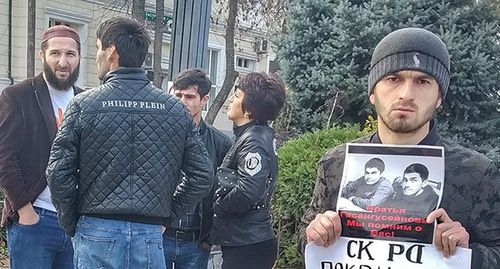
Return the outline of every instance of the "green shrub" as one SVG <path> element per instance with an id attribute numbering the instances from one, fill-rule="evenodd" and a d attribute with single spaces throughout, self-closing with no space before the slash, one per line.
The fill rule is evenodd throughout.
<path id="1" fill-rule="evenodd" d="M 285 143 L 278 151 L 279 167 L 279 173 L 277 189 L 273 201 L 272 207 L 274 227 L 278 234 L 279 246 L 279 252 L 278 267 L 299 267 L 303 265 L 303 258 L 298 251 L 298 235 L 300 220 L 311 199 L 315 181 L 317 163 L 324 153 L 335 146 L 363 136 L 367 132 L 359 131 L 359 127 L 355 126 L 349 126 L 344 128 L 336 127 L 317 131 L 313 133 L 307 133 Z"/>

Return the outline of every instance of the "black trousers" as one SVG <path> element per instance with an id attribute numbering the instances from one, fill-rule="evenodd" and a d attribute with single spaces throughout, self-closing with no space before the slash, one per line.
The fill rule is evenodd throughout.
<path id="1" fill-rule="evenodd" d="M 277 258 L 278 250 L 277 241 L 276 239 L 272 239 L 266 241 L 244 246 L 221 246 L 223 259 L 222 269 L 272 269 Z"/>

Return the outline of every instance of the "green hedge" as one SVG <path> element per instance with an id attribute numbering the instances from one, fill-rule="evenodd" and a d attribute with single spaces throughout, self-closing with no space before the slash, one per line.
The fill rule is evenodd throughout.
<path id="1" fill-rule="evenodd" d="M 359 131 L 359 127 L 355 126 L 349 126 L 344 128 L 336 127 L 317 131 L 313 133 L 307 133 L 285 143 L 278 151 L 279 167 L 279 173 L 277 189 L 273 201 L 272 207 L 274 228 L 277 231 L 279 243 L 279 252 L 278 267 L 285 268 L 299 268 L 303 267 L 303 257 L 298 251 L 298 235 L 300 220 L 311 199 L 315 180 L 317 163 L 324 153 L 335 146 L 363 136 L 367 132 Z"/>

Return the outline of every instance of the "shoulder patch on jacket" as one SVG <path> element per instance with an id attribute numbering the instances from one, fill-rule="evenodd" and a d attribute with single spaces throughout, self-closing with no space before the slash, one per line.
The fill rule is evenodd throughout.
<path id="1" fill-rule="evenodd" d="M 257 152 L 249 152 L 245 157 L 245 170 L 249 175 L 253 176 L 259 172 L 261 171 L 262 167 L 261 161 L 262 159 L 261 155 Z"/>

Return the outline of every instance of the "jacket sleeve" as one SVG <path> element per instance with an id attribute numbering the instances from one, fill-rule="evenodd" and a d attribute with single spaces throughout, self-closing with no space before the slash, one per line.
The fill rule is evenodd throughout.
<path id="1" fill-rule="evenodd" d="M 214 206 L 214 213 L 220 216 L 224 216 L 240 214 L 245 212 L 252 208 L 265 194 L 266 188 L 266 184 L 269 179 L 271 168 L 271 159 L 268 152 L 262 143 L 249 137 L 248 141 L 244 142 L 236 154 L 237 163 L 238 165 L 237 169 L 238 179 L 235 187 L 224 195 L 216 199 Z"/>
<path id="2" fill-rule="evenodd" d="M 301 223 L 299 231 L 299 240 L 298 244 L 300 253 L 304 254 L 305 246 L 308 244 L 305 231 L 310 222 L 314 220 L 317 214 L 327 211 L 325 203 L 327 198 L 326 189 L 327 191 L 327 186 L 324 175 L 324 163 L 320 161 L 318 165 L 316 181 L 313 193 L 313 197 L 301 220 Z"/>
<path id="3" fill-rule="evenodd" d="M 484 172 L 482 178 L 477 178 L 474 180 L 480 180 L 478 186 L 476 194 L 474 195 L 475 207 L 471 211 L 471 220 L 470 227 L 465 227 L 470 235 L 470 247 L 472 250 L 472 264 L 471 268 L 489 269 L 500 268 L 500 215 L 498 211 L 500 207 L 500 172 L 492 161 Z"/>
<path id="4" fill-rule="evenodd" d="M 58 217 L 60 225 L 69 236 L 74 237 L 76 226 L 79 217 L 77 209 L 78 203 L 78 172 L 80 137 L 80 109 L 74 98 L 70 103 L 65 113 L 63 121 L 58 131 L 52 147 L 47 170 L 47 179 L 49 188 L 51 192 L 52 201 L 58 213 Z"/>
<path id="5" fill-rule="evenodd" d="M 306 209 L 301 221 L 299 232 L 299 240 L 298 245 L 300 253 L 304 254 L 304 250 L 307 243 L 306 235 L 305 231 L 310 222 L 314 220 L 317 214 L 322 213 L 328 210 L 336 211 L 337 200 L 340 189 L 340 185 L 343 171 L 345 154 L 345 145 L 341 145 L 324 155 L 322 159 L 319 161 L 318 166 L 315 186 L 310 204 Z"/>
<path id="6" fill-rule="evenodd" d="M 25 183 L 19 163 L 19 157 L 23 134 L 23 122 L 19 106 L 9 90 L 5 89 L 0 96 L 0 183 L 0 187 L 5 191 L 6 197 L 10 203 L 14 211 L 16 211 L 25 205 L 31 202 L 29 198 L 33 196 L 29 187 Z"/>
<path id="7" fill-rule="evenodd" d="M 214 172 L 205 147 L 195 127 L 194 123 L 190 123 L 184 151 L 182 166 L 182 171 L 186 174 L 181 179 L 174 194 L 172 209 L 173 217 L 179 217 L 183 215 L 193 208 L 199 202 L 206 196 L 208 195 L 214 183 Z"/>
<path id="8" fill-rule="evenodd" d="M 352 203 L 366 210 L 368 206 L 378 206 L 381 204 L 389 197 L 393 194 L 393 189 L 392 184 L 382 177 L 380 180 L 381 180 L 380 184 L 377 186 L 375 191 L 372 197 L 368 198 L 364 198 L 358 197 L 353 198 Z"/>
<path id="9" fill-rule="evenodd" d="M 221 165 L 227 153 L 230 149 L 232 145 L 230 138 L 228 136 L 224 135 L 222 140 L 219 146 L 219 154 L 217 162 L 219 167 Z M 216 166 L 215 168 L 217 168 Z"/>

